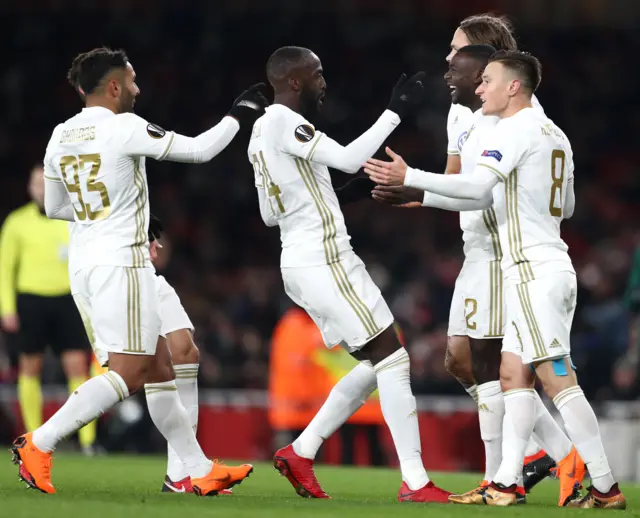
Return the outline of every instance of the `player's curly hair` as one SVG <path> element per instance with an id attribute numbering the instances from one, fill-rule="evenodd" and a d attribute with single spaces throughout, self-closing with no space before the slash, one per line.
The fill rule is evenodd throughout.
<path id="1" fill-rule="evenodd" d="M 541 82 L 542 76 L 542 66 L 539 60 L 534 56 L 528 53 L 520 51 L 498 51 L 490 57 L 489 62 L 499 62 L 505 67 L 515 72 L 517 76 L 520 80 L 521 84 L 527 91 L 531 93 L 535 92 Z"/>
<path id="2" fill-rule="evenodd" d="M 484 14 L 473 15 L 466 18 L 460 23 L 459 27 L 466 35 L 470 43 L 474 45 L 481 44 L 491 45 L 498 50 L 517 50 L 518 46 L 514 34 L 513 27 L 508 18 L 490 13 L 482 13 Z"/>
<path id="3" fill-rule="evenodd" d="M 129 60 L 126 54 L 123 50 L 115 50 L 105 47 L 100 47 L 84 53 L 79 54 L 73 61 L 70 69 L 67 74 L 67 79 L 74 89 L 83 97 L 92 93 L 99 87 L 102 81 L 109 72 L 116 68 L 125 68 Z"/>

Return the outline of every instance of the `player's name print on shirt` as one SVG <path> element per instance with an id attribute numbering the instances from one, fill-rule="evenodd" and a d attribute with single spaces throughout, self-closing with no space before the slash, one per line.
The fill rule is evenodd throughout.
<path id="1" fill-rule="evenodd" d="M 60 144 L 67 143 L 82 141 L 88 141 L 95 140 L 95 126 L 88 126 L 90 127 L 77 128 L 69 129 L 62 132 L 59 142 Z"/>

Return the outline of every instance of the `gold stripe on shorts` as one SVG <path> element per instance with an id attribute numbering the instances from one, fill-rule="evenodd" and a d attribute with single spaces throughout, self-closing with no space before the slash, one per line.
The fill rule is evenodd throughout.
<path id="1" fill-rule="evenodd" d="M 323 247 L 325 251 L 325 258 L 340 292 L 362 323 L 367 333 L 372 337 L 381 330 L 376 324 L 369 309 L 357 295 L 340 261 L 336 239 L 337 229 L 334 216 L 325 201 L 316 178 L 309 162 L 296 157 L 295 161 L 301 176 L 315 204 L 323 224 Z"/>
<path id="2" fill-rule="evenodd" d="M 532 359 L 542 358 L 546 356 L 546 351 L 538 325 L 534 314 L 529 295 L 528 286 L 525 284 L 520 284 L 516 286 L 523 313 L 530 333 L 536 356 Z"/>

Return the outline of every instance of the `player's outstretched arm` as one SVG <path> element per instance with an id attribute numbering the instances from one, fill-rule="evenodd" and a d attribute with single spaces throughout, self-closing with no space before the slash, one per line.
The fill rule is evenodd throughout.
<path id="1" fill-rule="evenodd" d="M 392 159 L 391 163 L 373 159 L 368 160 L 365 166 L 365 172 L 370 176 L 372 180 L 381 185 L 402 185 L 433 193 L 444 197 L 468 200 L 482 201 L 481 209 L 491 197 L 491 189 L 499 182 L 499 178 L 491 171 L 481 167 L 476 169 L 472 175 L 446 175 L 430 173 L 416 169 L 409 168 L 400 155 L 397 154 L 387 147 L 386 152 Z M 433 202 L 443 204 L 444 200 L 439 198 Z M 479 210 L 476 208 L 469 208 L 468 210 Z"/>
<path id="2" fill-rule="evenodd" d="M 409 208 L 430 207 L 459 212 L 466 211 L 481 210 L 489 208 L 493 205 L 492 195 L 482 200 L 471 200 L 452 198 L 427 192 L 411 187 L 382 185 L 374 184 L 375 187 L 372 192 L 372 198 L 379 202 L 404 208 Z"/>
<path id="3" fill-rule="evenodd" d="M 421 72 L 408 79 L 404 73 L 393 89 L 391 100 L 387 108 L 373 126 L 356 139 L 346 146 L 341 145 L 324 134 L 317 132 L 310 125 L 302 123 L 299 119 L 291 119 L 296 122 L 294 128 L 285 128 L 283 138 L 283 150 L 295 156 L 340 170 L 353 175 L 362 167 L 363 163 L 375 153 L 409 110 L 417 107 L 425 100 L 425 94 L 422 82 L 425 73 Z M 309 137 L 297 133 L 300 129 L 304 130 Z"/>
<path id="4" fill-rule="evenodd" d="M 239 130 L 241 125 L 252 125 L 258 117 L 264 113 L 264 108 L 269 104 L 263 93 L 265 85 L 260 83 L 243 92 L 234 102 L 228 114 L 216 125 L 207 131 L 195 137 L 189 137 L 172 132 L 168 132 L 154 124 L 150 124 L 142 118 L 130 113 L 118 116 L 125 117 L 125 124 L 129 127 L 123 146 L 124 152 L 131 156 L 146 156 L 160 161 L 165 160 L 186 163 L 203 163 L 208 162 L 228 146 Z"/>

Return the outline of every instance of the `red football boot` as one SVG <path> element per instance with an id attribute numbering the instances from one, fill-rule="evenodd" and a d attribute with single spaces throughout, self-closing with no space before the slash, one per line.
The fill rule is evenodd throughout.
<path id="1" fill-rule="evenodd" d="M 406 482 L 403 482 L 398 493 L 398 500 L 401 502 L 437 503 L 449 503 L 448 497 L 452 494 L 436 486 L 430 480 L 426 485 L 419 489 L 414 491 L 410 490 Z"/>
<path id="2" fill-rule="evenodd" d="M 316 477 L 313 466 L 314 461 L 297 455 L 293 449 L 292 444 L 278 450 L 274 455 L 273 463 L 274 467 L 281 475 L 286 477 L 295 490 L 298 495 L 304 498 L 331 498 L 322 489 Z"/>

